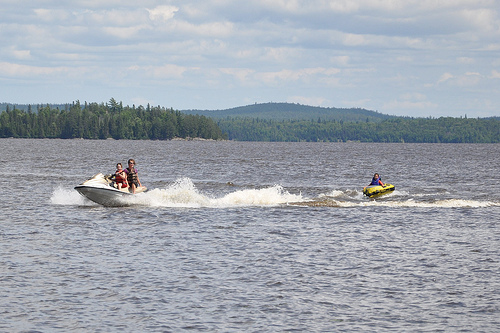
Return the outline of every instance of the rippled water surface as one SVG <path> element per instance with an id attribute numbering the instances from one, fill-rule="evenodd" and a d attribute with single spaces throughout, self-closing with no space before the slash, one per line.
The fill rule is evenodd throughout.
<path id="1" fill-rule="evenodd" d="M 101 332 L 168 332 L 191 331 L 226 332 L 299 331 L 322 332 L 395 332 L 410 331 L 497 332 L 500 328 L 500 184 L 499 179 L 500 145 L 316 143 L 260 143 L 193 141 L 113 141 L 0 139 L 3 166 L 2 225 L 0 232 L 0 332 L 59 332 L 78 331 Z M 125 163 L 130 156 L 136 159 L 141 181 L 150 191 L 136 196 L 130 207 L 112 208 L 99 206 L 82 197 L 72 188 L 98 172 L 112 173 L 117 162 Z M 362 196 L 362 189 L 377 171 L 384 181 L 395 185 L 397 190 L 374 201 Z"/>

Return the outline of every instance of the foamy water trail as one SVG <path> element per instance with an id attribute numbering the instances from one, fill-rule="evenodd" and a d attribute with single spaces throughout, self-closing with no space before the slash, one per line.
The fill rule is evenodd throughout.
<path id="1" fill-rule="evenodd" d="M 136 203 L 149 206 L 160 207 L 206 207 L 210 205 L 210 199 L 208 196 L 201 194 L 189 178 L 181 178 L 176 181 L 165 189 L 154 189 L 132 198 Z"/>
<path id="2" fill-rule="evenodd" d="M 320 200 L 314 200 L 303 202 L 291 203 L 294 205 L 303 206 L 326 207 L 340 207 L 344 208 L 367 207 L 382 207 L 405 208 L 479 208 L 496 207 L 500 206 L 500 202 L 485 201 L 454 199 L 450 199 L 430 201 L 416 201 L 412 199 L 404 200 L 390 200 L 386 201 L 380 200 L 374 200 L 366 199 L 362 201 L 347 201 L 331 199 L 322 199 Z"/>
<path id="3" fill-rule="evenodd" d="M 133 198 L 136 203 L 152 206 L 167 207 L 204 207 L 223 208 L 241 206 L 268 206 L 277 205 L 293 201 L 303 201 L 301 195 L 295 195 L 291 194 L 278 185 L 261 189 L 249 189 L 239 190 L 225 195 L 219 198 L 215 197 L 211 197 L 200 192 L 195 186 L 189 178 L 181 178 L 165 189 L 155 189 Z"/>
<path id="4" fill-rule="evenodd" d="M 275 185 L 271 187 L 260 189 L 250 189 L 238 191 L 229 194 L 220 199 L 216 199 L 217 205 L 222 206 L 247 205 L 265 206 L 270 205 L 274 205 L 297 201 L 302 201 L 302 196 L 291 194 L 283 189 L 283 187 L 279 185 Z"/>
<path id="5" fill-rule="evenodd" d="M 370 199 L 363 195 L 362 191 L 356 190 L 333 190 L 327 193 L 319 195 L 317 199 L 306 200 L 302 202 L 293 202 L 292 205 L 303 206 L 328 207 L 340 207 L 344 208 L 367 207 L 375 206 L 380 207 L 407 208 L 479 208 L 496 207 L 500 206 L 500 202 L 496 201 L 484 201 L 465 199 L 431 199 L 437 194 L 411 194 L 406 191 L 400 191 L 396 190 L 374 200 Z"/>
<path id="6" fill-rule="evenodd" d="M 124 199 L 128 205 L 135 205 L 157 207 L 202 208 L 224 208 L 248 206 L 273 206 L 287 204 L 298 206 L 333 207 L 351 208 L 376 206 L 381 207 L 408 208 L 482 208 L 500 206 L 500 202 L 463 199 L 429 199 L 422 200 L 422 195 L 410 195 L 406 192 L 397 190 L 386 195 L 380 199 L 372 200 L 366 197 L 358 190 L 333 190 L 325 194 L 321 194 L 316 198 L 306 198 L 299 194 L 292 194 L 279 185 L 258 189 L 244 189 L 225 194 L 220 196 L 201 193 L 190 178 L 181 178 L 163 189 L 155 189 Z M 97 205 L 79 194 L 76 190 L 59 187 L 54 190 L 50 199 L 51 203 L 57 205 L 80 205 L 93 206 Z"/>
<path id="7" fill-rule="evenodd" d="M 51 196 L 50 200 L 52 204 L 59 205 L 96 205 L 96 204 L 80 195 L 76 190 L 72 189 L 66 189 L 61 187 L 57 187 L 59 188 L 54 189 Z"/>
<path id="8" fill-rule="evenodd" d="M 387 206 L 392 207 L 419 207 L 432 208 L 436 207 L 449 208 L 483 208 L 487 207 L 500 206 L 500 204 L 495 202 L 487 201 L 466 200 L 460 199 L 448 199 L 444 200 L 438 200 L 430 202 L 418 202 L 413 200 L 401 201 L 390 201 L 379 203 L 379 205 L 387 204 Z"/>
<path id="9" fill-rule="evenodd" d="M 123 198 L 124 202 L 129 205 L 137 205 L 155 207 L 176 207 L 197 208 L 201 207 L 222 208 L 245 206 L 270 206 L 282 204 L 290 202 L 299 202 L 303 200 L 302 196 L 291 194 L 280 185 L 259 189 L 245 189 L 226 194 L 221 197 L 211 196 L 200 193 L 190 178 L 180 178 L 164 189 L 153 189 L 145 193 L 140 193 L 134 196 Z M 66 189 L 59 187 L 54 190 L 50 199 L 52 204 L 59 205 L 85 205 L 94 206 L 96 204 L 80 195 L 76 190 L 70 189 Z"/>

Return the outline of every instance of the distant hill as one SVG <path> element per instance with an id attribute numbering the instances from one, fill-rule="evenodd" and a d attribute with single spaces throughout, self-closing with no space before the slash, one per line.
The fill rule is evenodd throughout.
<path id="1" fill-rule="evenodd" d="M 287 103 L 269 103 L 249 105 L 225 110 L 196 110 L 176 111 L 159 106 L 135 107 L 124 106 L 112 98 L 108 103 L 83 103 L 61 104 L 29 105 L 0 103 L 0 138 L 39 138 L 136 139 L 167 140 L 175 138 L 200 138 L 216 140 L 226 139 L 238 141 L 333 142 L 357 141 L 362 142 L 402 142 L 455 143 L 500 143 L 500 117 L 480 118 L 456 118 L 450 117 L 430 118 L 417 118 L 390 116 L 359 108 L 344 109 L 316 107 Z M 7 108 L 11 112 L 4 112 Z"/>
<path id="2" fill-rule="evenodd" d="M 256 118 L 268 120 L 304 120 L 341 121 L 354 122 L 363 121 L 376 122 L 399 117 L 387 115 L 374 111 L 358 108 L 333 108 L 319 107 L 290 103 L 258 103 L 250 105 L 221 110 L 180 110 L 183 114 L 202 115 L 211 118 L 219 119 L 232 118 Z M 68 110 L 72 103 L 62 104 L 24 104 L 0 103 L 0 112 L 6 110 L 8 106 L 11 110 L 15 108 L 27 112 L 31 106 L 32 112 L 37 112 L 38 107 L 44 107 L 48 105 L 52 108 L 62 110 Z"/>
<path id="3" fill-rule="evenodd" d="M 310 106 L 290 103 L 264 103 L 260 104 L 255 104 L 222 110 L 181 110 L 181 113 L 201 115 L 212 118 L 225 118 L 229 117 L 236 118 L 254 118 L 274 120 L 316 120 L 320 119 L 324 121 L 366 121 L 375 122 L 398 117 L 382 114 L 378 112 L 359 108 L 330 108 Z"/>

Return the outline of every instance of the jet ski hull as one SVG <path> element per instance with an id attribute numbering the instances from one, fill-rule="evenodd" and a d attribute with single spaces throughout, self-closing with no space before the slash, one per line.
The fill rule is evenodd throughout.
<path id="1" fill-rule="evenodd" d="M 104 206 L 118 207 L 119 206 L 126 206 L 131 203 L 127 203 L 127 198 L 130 198 L 133 194 L 114 189 L 110 187 L 109 189 L 84 185 L 79 185 L 74 188 L 82 195 L 88 199 L 94 202 Z"/>
<path id="2" fill-rule="evenodd" d="M 81 195 L 94 202 L 104 206 L 127 206 L 132 204 L 131 200 L 135 194 L 130 193 L 128 189 L 117 189 L 110 176 L 104 176 L 101 172 L 74 188 L 81 194 Z M 136 189 L 136 194 L 148 190 L 143 186 L 142 186 Z"/>

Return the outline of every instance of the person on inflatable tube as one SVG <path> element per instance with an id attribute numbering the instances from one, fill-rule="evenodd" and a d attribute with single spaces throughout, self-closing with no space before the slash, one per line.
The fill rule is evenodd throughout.
<path id="1" fill-rule="evenodd" d="M 369 185 L 369 186 L 374 185 L 376 185 L 385 186 L 383 182 L 382 182 L 380 177 L 378 173 L 375 173 L 370 184 Z"/>

